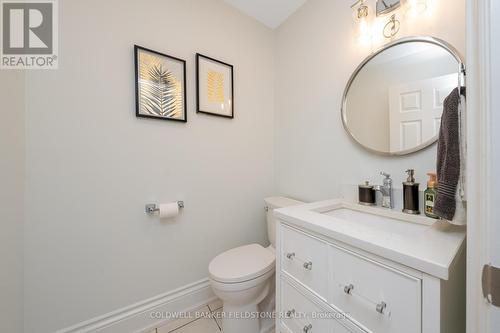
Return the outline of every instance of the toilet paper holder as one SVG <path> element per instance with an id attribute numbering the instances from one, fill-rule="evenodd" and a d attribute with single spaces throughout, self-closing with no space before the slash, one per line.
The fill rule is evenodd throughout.
<path id="1" fill-rule="evenodd" d="M 145 212 L 149 215 L 153 215 L 158 212 L 159 212 L 159 207 L 155 204 L 146 204 L 145 207 Z M 184 208 L 184 201 L 177 201 L 178 207 L 181 208 L 179 209 Z"/>

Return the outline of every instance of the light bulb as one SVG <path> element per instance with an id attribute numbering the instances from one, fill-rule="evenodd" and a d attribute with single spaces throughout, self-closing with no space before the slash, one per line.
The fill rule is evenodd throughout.
<path id="1" fill-rule="evenodd" d="M 372 33 L 371 24 L 372 16 L 370 12 L 370 7 L 365 4 L 365 0 L 359 0 L 352 6 L 353 14 L 354 29 L 356 37 L 362 45 L 366 45 L 371 43 Z"/>
<path id="2" fill-rule="evenodd" d="M 410 17 L 414 17 L 418 16 L 427 10 L 427 0 L 407 0 L 407 4 L 408 8 L 406 12 L 406 15 Z"/>
<path id="3" fill-rule="evenodd" d="M 370 43 L 372 38 L 372 32 L 369 24 L 366 19 L 364 19 L 359 22 L 359 40 L 362 44 L 366 45 Z"/>

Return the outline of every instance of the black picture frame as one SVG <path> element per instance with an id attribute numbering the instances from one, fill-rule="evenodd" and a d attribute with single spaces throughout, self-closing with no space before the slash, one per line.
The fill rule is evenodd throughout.
<path id="1" fill-rule="evenodd" d="M 182 122 L 186 123 L 188 118 L 187 111 L 187 86 L 186 61 L 182 59 L 172 56 L 147 48 L 138 45 L 134 45 L 134 54 L 135 76 L 135 85 L 136 117 L 143 118 L 155 119 Z M 141 108 L 139 94 L 139 88 L 140 90 L 139 81 L 139 52 L 142 51 L 148 52 L 161 57 L 167 58 L 173 61 L 179 62 L 182 64 L 183 74 L 183 113 L 184 117 L 182 119 L 152 115 L 141 113 L 140 108 Z"/>
<path id="2" fill-rule="evenodd" d="M 211 115 L 221 117 L 233 119 L 234 117 L 234 69 L 233 65 L 226 63 L 208 56 L 196 52 L 196 89 L 197 97 L 196 101 L 197 105 L 197 113 L 199 113 Z M 229 67 L 231 74 L 231 115 L 220 114 L 209 110 L 202 110 L 200 106 L 200 71 L 199 73 L 200 65 L 200 59 L 203 58 L 210 61 L 215 62 L 221 65 Z"/>

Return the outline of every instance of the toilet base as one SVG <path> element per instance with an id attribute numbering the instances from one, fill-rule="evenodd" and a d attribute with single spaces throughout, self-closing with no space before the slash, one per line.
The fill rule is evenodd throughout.
<path id="1" fill-rule="evenodd" d="M 256 277 L 246 280 L 244 279 L 240 282 L 227 281 L 229 282 L 222 282 L 218 275 L 211 273 L 210 283 L 215 294 L 223 302 L 222 321 L 222 329 L 224 333 L 268 333 L 272 332 L 275 320 L 274 316 L 275 302 L 275 266 L 269 266 L 267 271 Z M 270 254 L 274 259 L 274 253 Z"/>
<path id="2" fill-rule="evenodd" d="M 229 298 L 227 293 L 221 295 L 219 289 L 217 292 L 223 301 L 223 307 L 222 328 L 224 333 L 268 333 L 272 331 L 275 325 L 274 311 L 275 307 L 275 292 L 274 273 L 271 278 L 268 278 L 265 284 L 246 290 L 247 296 L 253 293 L 256 297 L 249 305 L 244 302 L 238 302 L 239 298 Z"/>

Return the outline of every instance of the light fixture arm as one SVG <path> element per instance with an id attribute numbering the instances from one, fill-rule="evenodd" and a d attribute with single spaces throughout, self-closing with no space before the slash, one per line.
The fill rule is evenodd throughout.
<path id="1" fill-rule="evenodd" d="M 392 38 L 399 32 L 400 26 L 400 21 L 396 19 L 396 16 L 397 15 L 393 14 L 385 25 L 383 30 L 383 34 L 385 38 Z"/>

